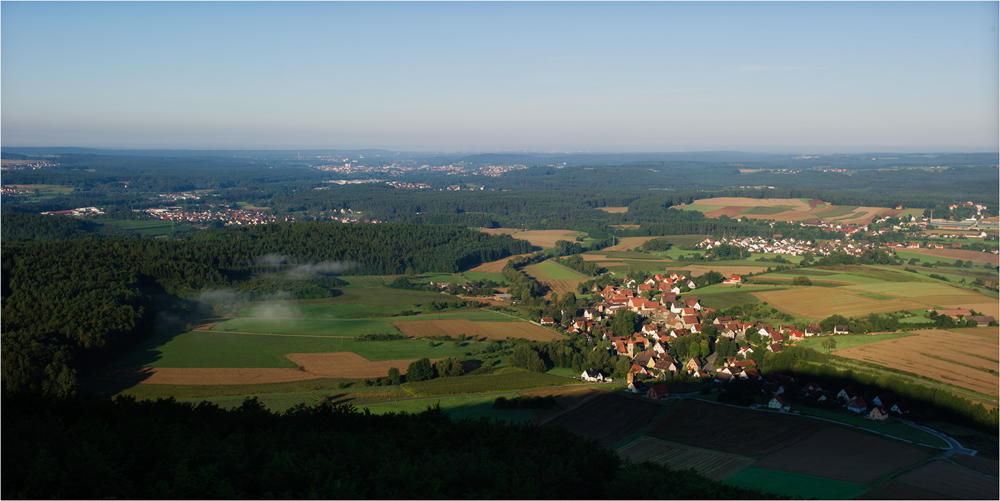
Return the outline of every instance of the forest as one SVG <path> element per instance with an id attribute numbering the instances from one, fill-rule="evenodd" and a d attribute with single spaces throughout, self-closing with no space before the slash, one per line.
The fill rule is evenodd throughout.
<path id="1" fill-rule="evenodd" d="M 327 297 L 341 284 L 331 275 L 451 272 L 532 250 L 529 243 L 503 235 L 489 235 L 457 227 L 400 225 L 344 225 L 316 223 L 279 223 L 199 232 L 184 240 L 157 240 L 113 237 L 19 242 L 4 240 L 2 250 L 3 379 L 6 389 L 34 388 L 53 394 L 71 394 L 79 383 L 78 373 L 110 360 L 149 335 L 156 313 L 166 310 L 168 303 L 154 299 L 166 294 L 190 301 L 202 291 L 231 290 L 247 299 L 286 290 L 298 298 Z M 167 312 L 181 316 L 196 306 L 189 301 L 173 304 Z"/>

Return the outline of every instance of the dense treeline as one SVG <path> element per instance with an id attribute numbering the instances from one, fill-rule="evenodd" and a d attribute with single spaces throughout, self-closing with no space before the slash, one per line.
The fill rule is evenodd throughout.
<path id="1" fill-rule="evenodd" d="M 758 490 L 727 486 L 690 471 L 676 471 L 648 462 L 635 464 L 624 461 L 612 451 L 561 428 L 545 428 L 485 420 L 453 421 L 436 407 L 419 414 L 370 415 L 348 407 L 296 407 L 282 414 L 271 413 L 253 399 L 229 412 L 207 402 L 194 406 L 169 400 L 141 401 L 120 397 L 114 400 L 90 398 L 52 399 L 3 396 L 3 498 L 147 499 L 156 498 L 428 499 L 432 498 L 523 499 L 621 499 L 652 498 L 705 499 L 756 499 L 774 497 Z"/>
<path id="2" fill-rule="evenodd" d="M 322 223 L 294 223 L 203 231 L 186 240 L 158 240 L 117 238 L 2 242 L 3 381 L 7 389 L 37 388 L 59 394 L 73 393 L 77 381 L 76 370 L 91 368 L 123 352 L 148 335 L 155 315 L 153 295 L 163 292 L 185 298 L 211 302 L 219 295 L 232 298 L 227 301 L 261 299 L 280 292 L 294 298 L 330 297 L 342 283 L 329 274 L 397 274 L 407 270 L 447 272 L 530 251 L 530 244 L 504 235 L 494 236 L 455 227 L 396 225 L 349 225 Z"/>
<path id="3" fill-rule="evenodd" d="M 130 236 L 131 232 L 115 226 L 101 224 L 93 221 L 56 215 L 46 215 L 27 213 L 2 213 L 0 217 L 0 239 L 7 240 L 67 239 L 104 236 Z"/>

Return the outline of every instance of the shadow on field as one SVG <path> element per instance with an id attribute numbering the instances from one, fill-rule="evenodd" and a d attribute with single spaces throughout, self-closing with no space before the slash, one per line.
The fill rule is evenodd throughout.
<path id="1" fill-rule="evenodd" d="M 162 357 L 162 353 L 158 348 L 186 331 L 177 329 L 156 330 L 144 341 L 140 343 L 108 364 L 93 371 L 83 385 L 83 392 L 104 396 L 114 395 L 137 385 L 150 377 L 151 370 L 144 367 L 157 361 Z"/>

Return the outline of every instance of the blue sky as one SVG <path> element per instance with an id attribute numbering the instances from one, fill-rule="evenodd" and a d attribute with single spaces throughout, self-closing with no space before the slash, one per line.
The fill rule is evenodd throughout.
<path id="1" fill-rule="evenodd" d="M 924 151 L 999 151 L 998 2 L 778 3 L 664 2 L 616 3 L 293 3 L 233 2 L 211 3 L 102 3 L 2 2 L 0 21 L 0 123 L 3 146 L 46 146 L 208 148 L 378 148 L 420 151 L 669 151 L 724 150 L 795 152 Z"/>

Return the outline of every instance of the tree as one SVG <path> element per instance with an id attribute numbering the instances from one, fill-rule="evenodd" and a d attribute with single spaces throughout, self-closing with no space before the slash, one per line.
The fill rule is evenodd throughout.
<path id="1" fill-rule="evenodd" d="M 611 328 L 616 336 L 625 337 L 632 336 L 637 330 L 640 325 L 641 319 L 635 312 L 620 307 L 614 314 L 611 319 Z"/>
<path id="2" fill-rule="evenodd" d="M 807 286 L 811 286 L 812 284 L 811 280 L 805 276 L 796 276 L 791 282 L 792 285 Z"/>
<path id="3" fill-rule="evenodd" d="M 389 369 L 387 379 L 390 385 L 399 385 L 402 381 L 399 369 L 393 367 Z"/>
<path id="4" fill-rule="evenodd" d="M 456 358 L 446 358 L 433 365 L 438 377 L 454 377 L 461 376 L 464 372 L 461 361 Z"/>
<path id="5" fill-rule="evenodd" d="M 835 314 L 825 319 L 820 322 L 820 326 L 823 332 L 832 332 L 836 325 L 846 325 L 849 323 L 848 319 L 839 314 Z"/>
<path id="6" fill-rule="evenodd" d="M 821 344 L 822 347 L 828 350 L 828 353 L 836 349 L 836 345 L 837 345 L 835 337 L 829 337 L 823 340 Z"/>
<path id="7" fill-rule="evenodd" d="M 408 381 L 423 381 L 432 379 L 434 375 L 434 371 L 429 359 L 427 358 L 422 358 L 411 363 L 408 367 L 406 376 Z"/>

